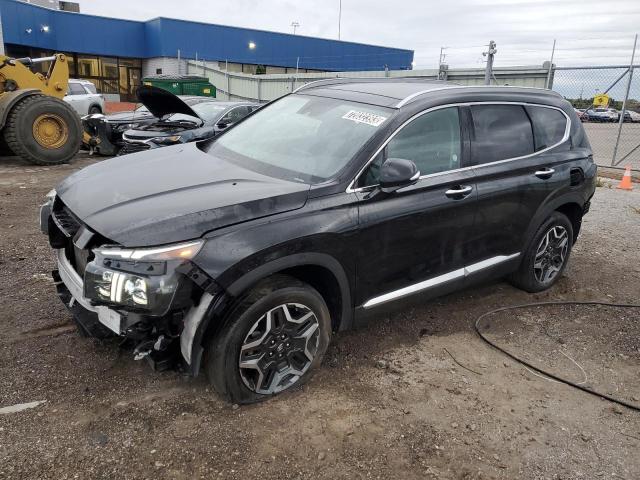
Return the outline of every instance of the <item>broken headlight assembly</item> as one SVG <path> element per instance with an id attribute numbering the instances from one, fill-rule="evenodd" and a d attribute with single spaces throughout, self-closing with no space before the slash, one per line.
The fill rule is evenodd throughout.
<path id="1" fill-rule="evenodd" d="M 204 240 L 190 242 L 155 248 L 133 249 L 125 249 L 113 247 L 105 247 L 94 249 L 94 259 L 86 265 L 84 277 L 84 296 L 95 304 L 113 306 L 133 311 L 138 311 L 152 315 L 163 315 L 168 311 L 180 286 L 180 274 L 175 271 L 181 265 L 195 256 L 203 246 Z"/>

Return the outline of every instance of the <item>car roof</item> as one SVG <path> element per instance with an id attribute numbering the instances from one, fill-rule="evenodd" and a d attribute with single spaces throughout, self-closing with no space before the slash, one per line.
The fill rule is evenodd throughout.
<path id="1" fill-rule="evenodd" d="M 561 96 L 555 92 L 541 88 L 510 86 L 463 86 L 456 83 L 419 78 L 405 77 L 401 78 L 372 78 L 366 79 L 350 78 L 338 78 L 321 80 L 303 85 L 294 92 L 345 99 L 350 97 L 354 100 L 386 107 L 399 108 L 420 98 L 430 97 L 446 92 L 451 94 L 453 89 L 471 93 L 486 93 L 490 91 L 496 94 L 508 95 L 513 94 L 532 93 L 557 98 Z"/>

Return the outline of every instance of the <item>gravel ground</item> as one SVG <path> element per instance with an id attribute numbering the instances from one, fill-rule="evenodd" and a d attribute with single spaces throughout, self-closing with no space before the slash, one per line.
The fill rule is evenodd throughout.
<path id="1" fill-rule="evenodd" d="M 336 335 L 321 369 L 305 387 L 263 404 L 238 408 L 221 401 L 202 378 L 188 379 L 175 372 L 155 373 L 115 345 L 77 336 L 48 276 L 54 264 L 45 237 L 38 232 L 37 211 L 45 193 L 63 177 L 95 160 L 80 156 L 72 165 L 47 168 L 26 166 L 15 160 L 0 160 L 0 407 L 45 400 L 40 406 L 17 413 L 0 414 L 0 478 L 23 479 L 244 479 L 391 478 L 414 479 L 640 479 L 640 414 L 533 374 L 479 340 L 472 328 L 478 314 L 505 305 L 550 300 L 640 301 L 640 185 L 632 192 L 599 187 L 564 277 L 549 291 L 531 296 L 499 281 L 430 302 L 418 302 L 371 324 L 368 328 Z M 640 402 L 640 328 L 638 311 L 598 307 L 552 307 L 505 312 L 488 318 L 488 336 L 510 350 L 549 370 L 636 404 Z"/>

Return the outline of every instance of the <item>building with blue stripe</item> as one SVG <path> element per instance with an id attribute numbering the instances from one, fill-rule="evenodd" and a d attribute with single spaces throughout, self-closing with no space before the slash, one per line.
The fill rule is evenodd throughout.
<path id="1" fill-rule="evenodd" d="M 9 56 L 46 56 L 53 52 L 67 53 L 71 60 L 72 76 L 92 80 L 101 92 L 129 98 L 145 75 L 185 73 L 184 59 L 196 59 L 219 62 L 230 70 L 248 73 L 286 73 L 297 67 L 299 71 L 362 71 L 411 69 L 413 51 L 409 50 L 266 31 L 158 17 L 144 22 L 88 15 L 51 9 L 15 0 L 0 0 L 0 44 Z"/>

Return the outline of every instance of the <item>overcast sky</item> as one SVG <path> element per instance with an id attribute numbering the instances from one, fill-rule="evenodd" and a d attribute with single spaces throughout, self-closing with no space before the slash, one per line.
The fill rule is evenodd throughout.
<path id="1" fill-rule="evenodd" d="M 470 66 L 483 67 L 482 53 L 489 40 L 496 40 L 498 51 L 494 66 L 531 65 L 541 64 L 550 57 L 553 39 L 557 38 L 556 63 L 560 65 L 605 64 L 629 63 L 635 33 L 640 31 L 640 0 L 383 0 L 342 0 L 342 40 L 413 49 L 415 53 L 416 68 L 437 68 L 440 46 L 447 46 L 445 61 L 452 67 Z M 80 0 L 81 12 L 140 20 L 161 16 L 292 33 L 291 21 L 300 22 L 299 34 L 329 38 L 338 38 L 338 0 Z"/>

